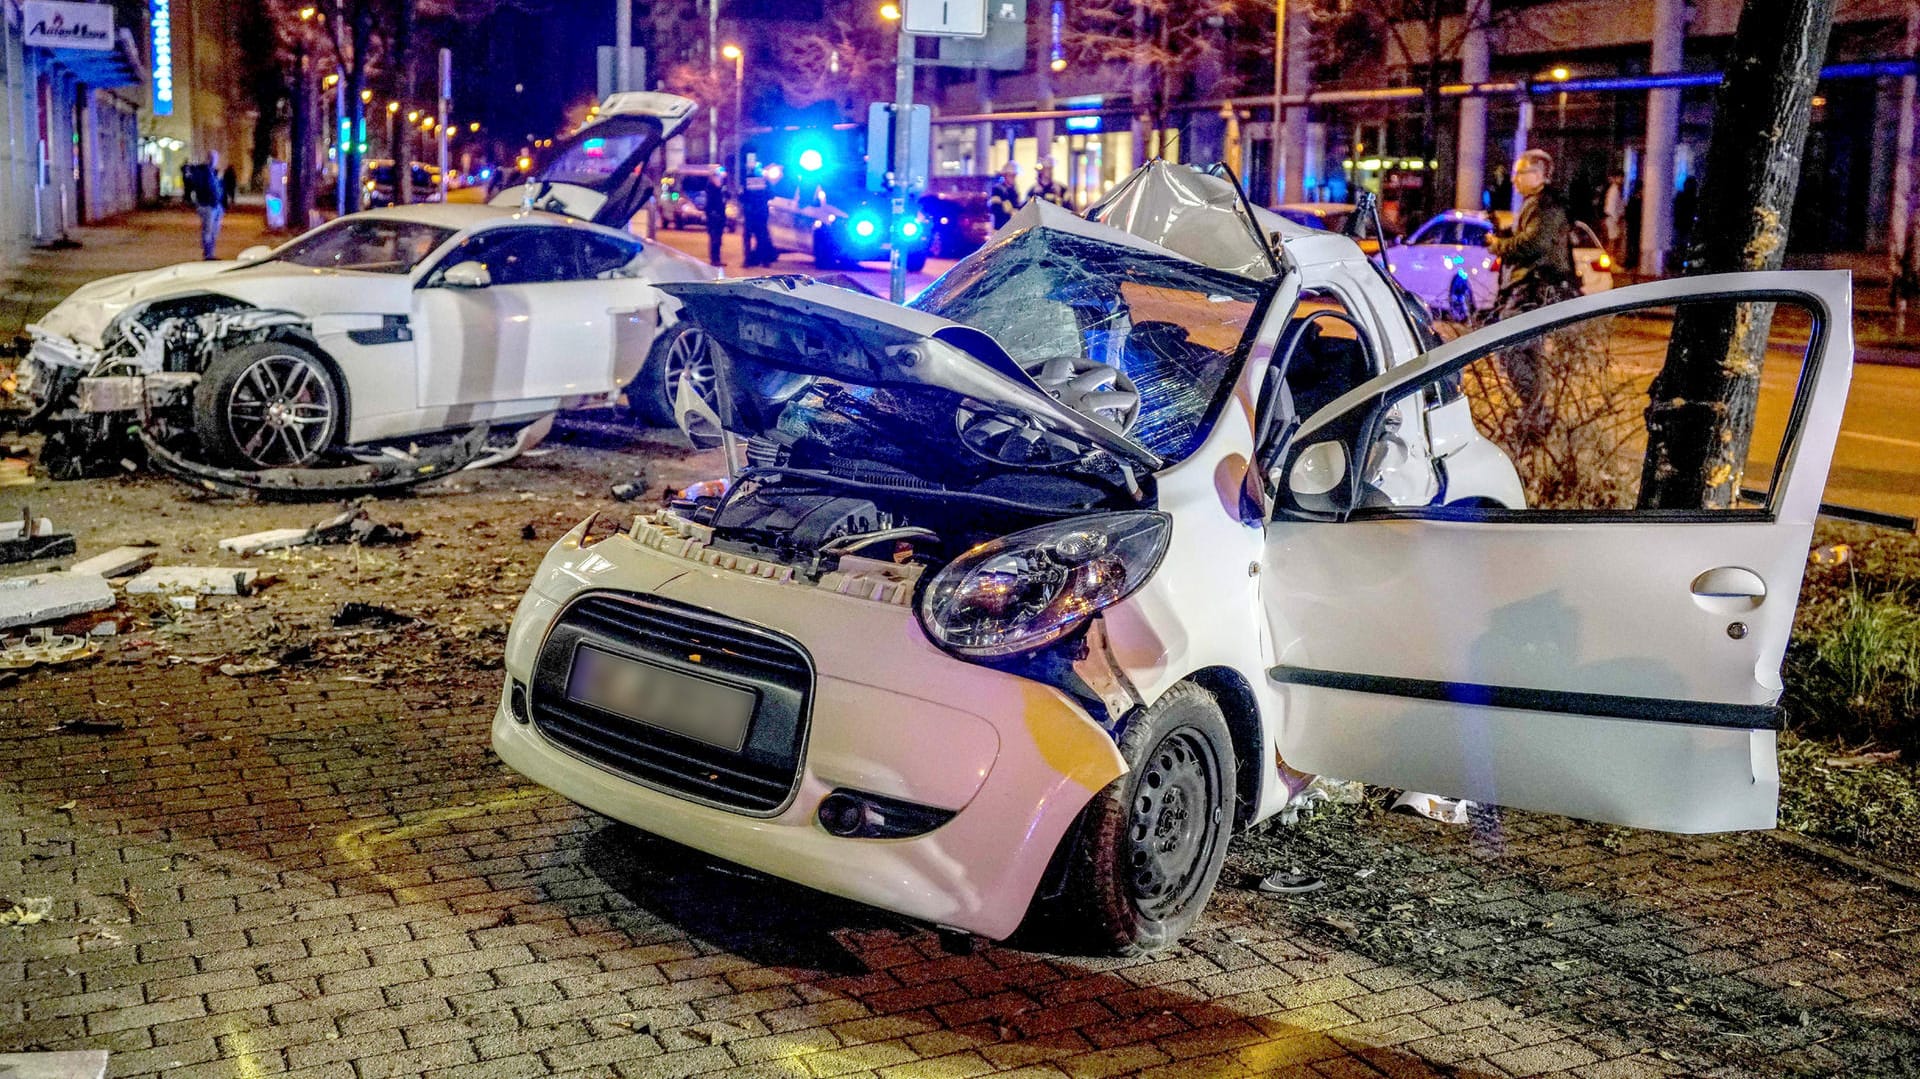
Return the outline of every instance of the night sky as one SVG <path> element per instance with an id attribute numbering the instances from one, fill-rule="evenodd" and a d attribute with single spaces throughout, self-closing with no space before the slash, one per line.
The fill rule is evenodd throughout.
<path id="1" fill-rule="evenodd" d="M 536 14 L 524 11 L 507 1 L 489 18 L 464 31 L 455 48 L 455 115 L 462 120 L 478 119 L 487 130 L 514 149 L 529 136 L 544 138 L 555 133 L 569 104 L 591 98 L 595 90 L 595 47 L 614 43 L 614 0 L 536 0 L 523 6 L 545 8 Z"/>

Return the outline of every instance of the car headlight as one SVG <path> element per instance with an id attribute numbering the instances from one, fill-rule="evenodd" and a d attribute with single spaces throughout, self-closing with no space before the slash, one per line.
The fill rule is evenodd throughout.
<path id="1" fill-rule="evenodd" d="M 917 608 L 924 632 L 940 647 L 963 656 L 981 658 L 1002 657 L 1036 649 L 1061 638 L 1101 610 L 1121 601 L 1145 583 L 1160 563 L 1170 541 L 1171 517 L 1155 511 L 1127 511 L 1083 517 L 1033 528 L 976 546 L 943 568 L 925 585 Z"/>

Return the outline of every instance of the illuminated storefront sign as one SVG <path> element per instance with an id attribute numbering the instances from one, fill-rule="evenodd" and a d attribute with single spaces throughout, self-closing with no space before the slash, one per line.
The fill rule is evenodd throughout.
<path id="1" fill-rule="evenodd" d="M 174 82 L 171 45 L 171 0 L 150 0 L 152 53 L 153 112 L 158 116 L 172 115 L 174 102 Z"/>
<path id="2" fill-rule="evenodd" d="M 30 47 L 102 51 L 111 49 L 113 38 L 113 9 L 106 5 L 66 2 L 55 0 L 28 0 L 22 11 L 23 44 Z"/>

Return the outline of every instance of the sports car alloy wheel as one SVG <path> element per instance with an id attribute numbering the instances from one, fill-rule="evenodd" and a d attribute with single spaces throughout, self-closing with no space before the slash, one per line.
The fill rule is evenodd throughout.
<path id="1" fill-rule="evenodd" d="M 339 403 L 329 375 L 309 355 L 289 349 L 269 351 L 256 357 L 236 375 L 227 399 L 225 423 L 234 448 L 253 465 L 261 467 L 296 467 L 310 463 L 325 449 L 336 426 Z"/>
<path id="2" fill-rule="evenodd" d="M 678 395 L 683 379 L 709 408 L 717 408 L 716 384 L 717 378 L 706 333 L 688 326 L 675 335 L 668 343 L 663 368 L 665 396 L 670 412 Z"/>

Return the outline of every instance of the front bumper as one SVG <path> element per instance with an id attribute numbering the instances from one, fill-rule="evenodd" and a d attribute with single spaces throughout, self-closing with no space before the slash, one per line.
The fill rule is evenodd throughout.
<path id="1" fill-rule="evenodd" d="M 1126 769 L 1112 741 L 1071 699 L 1049 686 L 953 659 L 928 644 L 907 606 L 844 580 L 829 588 L 757 575 L 766 568 L 700 562 L 699 551 L 660 551 L 623 534 L 582 549 L 578 529 L 554 547 L 518 610 L 507 642 L 506 673 L 523 686 L 532 684 L 542 644 L 566 605 L 584 592 L 647 594 L 784 634 L 807 650 L 815 672 L 808 725 L 791 799 L 772 816 L 755 816 L 690 800 L 591 762 L 514 716 L 504 692 L 492 730 L 494 748 L 505 762 L 531 779 L 607 816 L 719 857 L 821 890 L 925 921 L 1002 939 L 1018 926 L 1059 842 L 1090 797 Z M 955 813 L 944 825 L 908 839 L 862 839 L 833 836 L 816 819 L 820 802 L 835 789 L 851 789 Z"/>

